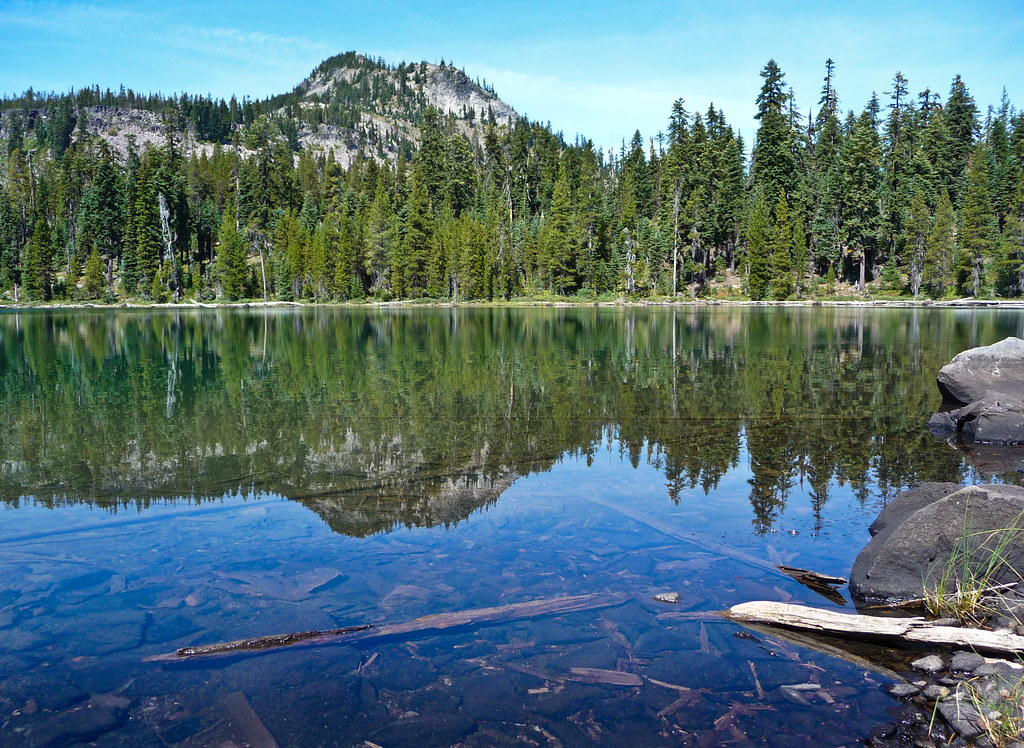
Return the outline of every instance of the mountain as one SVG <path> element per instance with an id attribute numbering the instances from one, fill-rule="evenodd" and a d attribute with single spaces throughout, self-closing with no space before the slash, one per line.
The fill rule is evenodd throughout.
<path id="1" fill-rule="evenodd" d="M 508 125 L 520 117 L 513 108 L 497 97 L 493 90 L 471 80 L 464 71 L 441 63 L 401 63 L 396 67 L 350 52 L 325 60 L 289 94 L 271 98 L 268 103 L 274 114 L 301 122 L 298 139 L 302 146 L 334 151 L 344 159 L 358 151 L 375 151 L 377 156 L 394 160 L 403 145 L 417 142 L 424 111 L 432 106 L 473 142 L 481 144 L 486 124 Z"/>
<path id="2" fill-rule="evenodd" d="M 401 152 L 410 157 L 418 142 L 424 115 L 431 106 L 472 143 L 480 146 L 487 123 L 506 127 L 520 116 L 489 87 L 469 78 L 463 70 L 442 63 L 401 63 L 396 66 L 351 51 L 325 60 L 290 92 L 259 100 L 233 98 L 229 101 L 189 95 L 138 94 L 123 87 L 117 92 L 95 86 L 65 95 L 32 92 L 0 101 L 0 137 L 9 137 L 13 128 L 32 130 L 40 125 L 50 130 L 66 129 L 69 138 L 74 127 L 102 138 L 123 158 L 132 141 L 140 152 L 148 146 L 163 146 L 171 136 L 186 154 L 212 152 L 215 143 L 250 151 L 262 130 L 273 141 L 287 141 L 295 152 L 302 148 L 334 154 L 336 160 L 346 168 L 358 153 L 377 160 L 395 162 Z"/>

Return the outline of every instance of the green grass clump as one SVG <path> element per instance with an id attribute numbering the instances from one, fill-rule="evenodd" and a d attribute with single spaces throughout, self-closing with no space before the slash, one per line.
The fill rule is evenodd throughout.
<path id="1" fill-rule="evenodd" d="M 996 748 L 1006 748 L 1024 737 L 1024 683 L 1019 682 L 1012 688 L 1003 688 L 993 693 L 986 693 L 972 681 L 967 681 L 958 687 L 981 716 L 978 725 Z"/>
<path id="2" fill-rule="evenodd" d="M 1022 525 L 1023 512 L 1017 516 L 1009 527 L 994 530 L 972 531 L 970 527 L 968 501 L 962 534 L 954 543 L 952 552 L 934 585 L 925 584 L 925 605 L 928 612 L 937 617 L 953 616 L 967 625 L 979 625 L 995 611 L 993 603 L 998 593 L 997 580 L 1012 577 L 1014 582 L 1024 580 L 1019 570 L 1011 564 L 1010 553 L 1024 532 Z"/>

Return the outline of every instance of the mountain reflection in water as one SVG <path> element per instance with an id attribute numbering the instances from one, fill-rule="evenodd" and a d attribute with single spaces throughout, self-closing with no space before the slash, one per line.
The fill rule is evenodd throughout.
<path id="1" fill-rule="evenodd" d="M 746 450 L 751 473 L 749 497 L 755 525 L 770 528 L 794 484 L 808 482 L 816 513 L 828 500 L 832 480 L 884 496 L 919 480 L 963 480 L 966 471 L 961 456 L 930 437 L 924 424 L 939 400 L 933 375 L 956 351 L 1022 331 L 1017 314 L 923 310 L 711 308 L 403 309 L 306 309 L 27 312 L 0 314 L 0 499 L 13 505 L 26 495 L 43 504 L 147 505 L 154 500 L 213 499 L 228 493 L 274 493 L 299 502 L 321 515 L 336 532 L 362 537 L 402 525 L 430 526 L 454 523 L 496 500 L 517 477 L 547 470 L 565 453 L 592 455 L 612 432 L 634 466 L 644 459 L 664 472 L 669 498 L 689 489 L 713 490 Z"/>

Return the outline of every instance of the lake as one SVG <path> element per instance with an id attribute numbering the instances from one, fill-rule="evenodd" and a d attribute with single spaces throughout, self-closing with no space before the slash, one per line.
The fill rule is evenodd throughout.
<path id="1" fill-rule="evenodd" d="M 1024 316 L 1009 310 L 823 308 L 273 308 L 214 310 L 85 310 L 0 313 L 0 705 L 3 745 L 57 745 L 89 740 L 101 745 L 561 745 L 855 745 L 898 714 L 886 673 L 724 621 L 713 613 L 741 601 L 764 599 L 837 606 L 767 566 L 778 562 L 846 576 L 876 514 L 900 489 L 925 480 L 981 481 L 993 471 L 927 433 L 927 418 L 941 404 L 934 375 L 957 351 L 1024 333 Z M 205 643 L 367 625 L 366 638 L 165 664 L 144 659 Z M 543 612 L 567 596 L 581 596 L 583 610 Z M 449 628 L 430 627 L 449 618 L 416 619 L 469 611 Z M 675 604 L 653 597 L 678 592 Z"/>

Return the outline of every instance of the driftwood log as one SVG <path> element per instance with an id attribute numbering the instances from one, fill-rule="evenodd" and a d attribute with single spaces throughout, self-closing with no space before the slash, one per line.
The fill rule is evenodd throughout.
<path id="1" fill-rule="evenodd" d="M 892 618 L 859 615 L 778 602 L 756 601 L 736 605 L 723 613 L 726 618 L 741 623 L 758 624 L 851 638 L 907 644 L 958 647 L 996 654 L 1024 653 L 1024 638 L 1008 631 L 995 631 L 934 625 L 920 617 Z"/>
<path id="2" fill-rule="evenodd" d="M 780 564 L 775 564 L 746 552 L 715 541 L 701 535 L 681 531 L 673 525 L 597 497 L 586 497 L 589 502 L 621 515 L 671 538 L 682 541 L 715 554 L 724 556 L 777 576 L 785 576 L 795 580 L 837 604 L 845 605 L 846 601 L 833 587 L 847 584 L 847 579 Z"/>
<path id="3" fill-rule="evenodd" d="M 144 657 L 145 662 L 171 663 L 199 659 L 234 657 L 282 649 L 359 642 L 426 634 L 454 628 L 519 620 L 613 607 L 627 601 L 626 595 L 612 594 L 588 594 L 543 599 L 500 606 L 437 614 L 399 623 L 355 626 L 331 630 L 302 632 L 258 637 L 222 643 L 182 648 L 172 652 Z"/>

